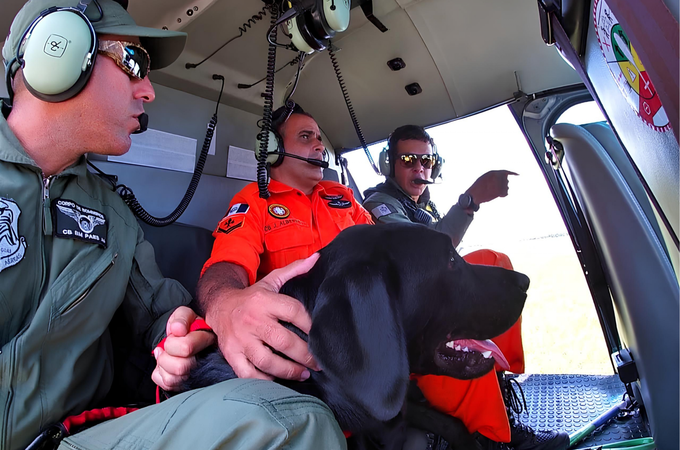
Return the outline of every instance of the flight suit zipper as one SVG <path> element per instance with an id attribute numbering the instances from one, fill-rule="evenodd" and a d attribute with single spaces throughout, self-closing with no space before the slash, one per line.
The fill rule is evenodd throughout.
<path id="1" fill-rule="evenodd" d="M 63 310 L 60 314 L 63 315 L 67 313 L 74 308 L 84 300 L 91 291 L 97 284 L 111 269 L 114 265 L 118 255 L 116 252 L 113 256 L 111 261 L 108 265 L 102 272 L 86 289 L 81 295 Z"/>
<path id="2" fill-rule="evenodd" d="M 47 177 L 43 177 L 43 231 L 44 235 L 52 234 L 52 219 L 50 209 L 50 193 L 49 191 L 50 185 L 53 179 L 53 176 L 49 176 Z"/>

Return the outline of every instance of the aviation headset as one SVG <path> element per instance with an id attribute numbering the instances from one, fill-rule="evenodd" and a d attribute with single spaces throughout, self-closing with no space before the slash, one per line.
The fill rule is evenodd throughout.
<path id="1" fill-rule="evenodd" d="M 393 133 L 389 136 L 387 146 L 379 153 L 379 169 L 382 176 L 389 177 L 394 177 L 394 165 L 396 161 L 397 144 L 400 141 L 393 142 Z M 436 145 L 431 137 L 423 130 L 423 132 L 432 148 L 432 154 L 436 158 L 431 170 L 431 178 L 434 180 L 441 175 L 441 172 L 444 161 L 442 157 L 438 153 Z M 398 140 L 406 140 L 410 139 L 423 140 L 418 138 L 401 138 Z"/>
<path id="2" fill-rule="evenodd" d="M 279 127 L 285 123 L 292 114 L 308 114 L 297 104 L 293 102 L 293 107 L 284 105 L 272 113 L 272 131 L 269 131 L 268 145 L 266 149 L 267 157 L 266 162 L 272 167 L 277 167 L 282 163 L 285 156 L 292 156 L 298 159 L 302 159 L 312 164 L 327 168 L 328 151 L 324 149 L 323 155 L 325 166 L 307 158 L 298 157 L 295 155 L 286 155 L 282 137 L 278 131 Z M 256 146 L 256 157 L 259 161 L 258 155 L 261 150 L 260 141 L 260 135 L 258 135 Z"/>
<path id="3" fill-rule="evenodd" d="M 311 6 L 309 1 L 303 1 L 299 7 L 304 10 L 286 22 L 292 43 L 298 50 L 309 54 L 315 51 L 323 51 L 327 46 L 327 40 L 333 38 L 337 32 L 345 31 L 349 25 L 350 15 L 350 0 L 311 0 Z"/>
<path id="4" fill-rule="evenodd" d="M 91 75 L 97 55 L 98 43 L 96 33 L 90 20 L 85 14 L 86 8 L 93 0 L 81 0 L 76 7 L 51 7 L 44 11 L 31 23 L 22 36 L 14 57 L 7 67 L 6 74 L 8 91 L 11 91 L 12 66 L 18 63 L 23 69 L 23 78 L 27 88 L 35 97 L 48 102 L 62 102 L 77 95 L 86 85 Z M 94 2 L 99 10 L 101 19 L 101 8 L 96 0 Z"/>

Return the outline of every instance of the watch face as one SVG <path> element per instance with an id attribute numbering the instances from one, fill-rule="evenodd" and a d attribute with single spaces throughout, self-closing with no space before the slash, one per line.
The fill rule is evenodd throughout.
<path id="1" fill-rule="evenodd" d="M 459 204 L 462 208 L 466 209 L 470 207 L 471 203 L 471 196 L 468 194 L 461 194 L 459 198 Z"/>

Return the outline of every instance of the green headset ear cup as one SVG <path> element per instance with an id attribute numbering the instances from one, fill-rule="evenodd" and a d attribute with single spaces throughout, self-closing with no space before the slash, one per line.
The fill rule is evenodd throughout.
<path id="1" fill-rule="evenodd" d="M 351 3 L 349 0 L 330 1 L 326 0 L 320 0 L 317 4 L 316 9 L 320 11 L 323 22 L 326 27 L 336 33 L 345 31 L 349 27 Z"/>
<path id="2" fill-rule="evenodd" d="M 266 161 L 270 166 L 275 167 L 281 164 L 283 160 L 283 154 L 285 151 L 283 148 L 282 140 L 278 134 L 272 131 L 269 131 L 268 145 L 266 149 L 267 157 Z M 256 143 L 256 158 L 259 160 L 258 156 L 261 149 L 259 134 Z"/>
<path id="3" fill-rule="evenodd" d="M 310 54 L 314 52 L 316 48 L 312 48 L 307 41 L 303 36 L 298 25 L 298 19 L 301 17 L 297 16 L 287 21 L 288 31 L 291 36 L 291 41 L 296 48 L 300 51 Z"/>
<path id="4" fill-rule="evenodd" d="M 387 177 L 391 176 L 391 170 L 389 158 L 389 151 L 387 146 L 380 152 L 379 157 L 379 168 L 381 175 Z"/>
<path id="5" fill-rule="evenodd" d="M 22 64 L 23 78 L 30 92 L 42 100 L 50 102 L 58 102 L 66 100 L 78 94 L 86 84 L 91 74 L 96 56 L 97 41 L 93 28 L 85 15 L 74 9 L 68 8 L 45 12 L 29 27 L 24 36 L 18 52 L 18 58 Z"/>

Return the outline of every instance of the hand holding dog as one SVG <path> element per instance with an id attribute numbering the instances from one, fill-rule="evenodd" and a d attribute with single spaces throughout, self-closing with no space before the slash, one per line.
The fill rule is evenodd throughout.
<path id="1" fill-rule="evenodd" d="M 195 364 L 195 355 L 215 342 L 215 337 L 213 333 L 200 330 L 196 331 L 190 331 L 191 324 L 199 317 L 193 310 L 182 305 L 172 313 L 166 325 L 166 338 L 164 348 L 157 347 L 154 351 L 157 365 L 152 374 L 152 380 L 165 391 L 177 391 L 182 381 L 189 373 Z"/>
<path id="2" fill-rule="evenodd" d="M 310 376 L 307 368 L 318 370 L 317 364 L 309 350 L 306 342 L 282 325 L 279 320 L 293 324 L 305 333 L 309 333 L 312 323 L 302 304 L 298 300 L 278 293 L 285 282 L 310 270 L 318 259 L 319 255 L 315 254 L 306 259 L 297 261 L 283 268 L 274 271 L 253 285 L 242 289 L 233 287 L 221 289 L 215 293 L 211 292 L 215 287 L 214 279 L 222 275 L 219 266 L 226 263 L 217 264 L 208 269 L 203 277 L 202 283 L 213 287 L 199 288 L 199 293 L 203 290 L 212 298 L 202 301 L 209 304 L 206 314 L 206 320 L 218 336 L 218 346 L 238 377 L 243 378 L 306 380 Z M 275 354 L 274 350 L 286 355 L 288 359 Z M 237 269 L 244 270 L 239 266 L 230 265 L 232 270 Z"/>
<path id="3" fill-rule="evenodd" d="M 517 176 L 518 174 L 514 172 L 506 170 L 494 170 L 486 173 L 480 176 L 466 192 L 471 195 L 475 203 L 479 204 L 491 201 L 499 197 L 504 197 L 508 195 L 509 185 L 508 175 L 513 175 Z"/>

